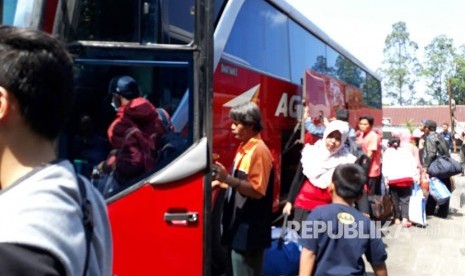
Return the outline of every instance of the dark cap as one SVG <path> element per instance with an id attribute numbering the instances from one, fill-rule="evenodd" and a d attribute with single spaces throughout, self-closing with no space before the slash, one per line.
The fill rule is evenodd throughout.
<path id="1" fill-rule="evenodd" d="M 429 129 L 432 130 L 436 130 L 437 126 L 437 123 L 435 121 L 431 120 L 427 120 L 424 122 L 424 126 Z"/>
<path id="2" fill-rule="evenodd" d="M 336 111 L 336 116 L 335 116 L 337 120 L 345 121 L 348 122 L 349 118 L 349 111 L 346 109 L 342 108 Z"/>
<path id="3" fill-rule="evenodd" d="M 139 86 L 135 80 L 131 77 L 127 76 L 117 76 L 119 77 L 115 77 L 110 81 L 109 88 L 109 93 L 119 95 L 129 100 L 136 98 L 140 96 L 140 90 Z"/>

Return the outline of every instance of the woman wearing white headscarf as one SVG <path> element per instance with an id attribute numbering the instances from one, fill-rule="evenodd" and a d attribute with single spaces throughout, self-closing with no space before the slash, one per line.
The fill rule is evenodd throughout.
<path id="1" fill-rule="evenodd" d="M 354 163 L 356 157 L 350 153 L 344 145 L 348 135 L 349 127 L 346 122 L 336 120 L 329 123 L 324 132 L 323 138 L 313 145 L 306 145 L 302 151 L 302 156 L 301 160 L 302 166 L 302 171 L 296 172 L 302 177 L 296 177 L 291 186 L 289 193 L 287 202 L 283 209 L 283 213 L 290 214 L 293 207 L 294 209 L 294 220 L 300 223 L 305 220 L 307 216 L 315 207 L 331 203 L 331 196 L 328 188 L 330 184 L 334 170 L 339 164 Z"/>

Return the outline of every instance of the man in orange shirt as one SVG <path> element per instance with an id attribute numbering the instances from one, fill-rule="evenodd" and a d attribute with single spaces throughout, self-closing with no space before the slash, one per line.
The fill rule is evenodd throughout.
<path id="1" fill-rule="evenodd" d="M 235 156 L 232 175 L 229 174 L 221 163 L 215 162 L 213 168 L 215 172 L 213 186 L 221 182 L 228 186 L 227 190 L 223 214 L 223 229 L 222 242 L 227 246 L 228 254 L 227 275 L 261 275 L 264 249 L 270 246 L 271 238 L 273 165 L 271 153 L 259 135 L 262 128 L 260 112 L 256 104 L 250 102 L 233 107 L 230 112 L 230 117 L 233 121 L 231 130 L 237 140 L 241 141 Z"/>
<path id="2" fill-rule="evenodd" d="M 370 158 L 371 162 L 368 172 L 368 189 L 369 187 L 368 195 L 381 195 L 381 148 L 380 137 L 373 129 L 374 119 L 371 115 L 360 116 L 358 126 L 361 133 L 357 138 L 357 143 L 361 144 L 363 152 Z"/>

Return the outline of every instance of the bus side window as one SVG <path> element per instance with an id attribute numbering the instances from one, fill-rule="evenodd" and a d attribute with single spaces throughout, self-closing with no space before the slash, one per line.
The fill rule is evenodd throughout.
<path id="1" fill-rule="evenodd" d="M 92 179 L 95 186 L 100 187 L 105 197 L 111 197 L 131 186 L 136 185 L 148 177 L 167 166 L 178 157 L 193 143 L 191 105 L 189 74 L 189 68 L 161 68 L 157 66 L 123 65 L 117 62 L 113 65 L 78 62 L 76 66 L 76 96 L 69 122 L 60 142 L 60 157 L 69 159 L 80 170 L 88 177 Z M 154 147 L 150 147 L 154 166 L 147 166 L 144 161 L 144 169 L 136 170 L 132 157 L 126 158 L 125 166 L 129 169 L 134 168 L 131 174 L 120 173 L 117 177 L 117 163 L 119 144 L 126 137 L 125 126 L 132 126 L 132 123 L 120 125 L 118 135 L 114 136 L 115 132 L 108 129 L 119 115 L 123 121 L 124 114 L 119 114 L 115 107 L 120 105 L 120 98 L 115 96 L 110 84 L 113 78 L 119 76 L 129 76 L 138 84 L 140 91 L 140 96 L 136 102 L 124 112 L 133 123 L 138 125 L 146 137 L 151 136 Z M 82 145 L 83 137 L 89 135 L 81 132 L 93 132 L 85 128 L 93 128 L 94 135 L 98 136 L 100 142 L 95 145 L 95 156 L 89 155 L 86 149 Z M 165 114 L 168 131 L 152 135 L 153 127 L 147 127 L 153 123 L 157 125 L 156 129 L 161 129 L 162 122 L 150 122 L 158 117 L 156 110 L 160 112 L 164 111 L 160 118 Z M 130 154 L 140 155 L 146 150 L 137 150 L 138 143 L 136 135 L 130 137 L 134 143 L 127 148 Z M 133 107 L 149 103 L 154 107 L 143 110 L 151 111 L 147 114 L 139 109 L 142 113 L 136 116 L 133 112 L 137 112 Z M 140 52 L 124 52 L 128 58 L 140 57 Z M 84 114 L 92 117 L 92 124 L 88 122 L 81 126 Z M 117 185 L 112 185 L 112 178 L 118 181 Z M 138 165 L 140 160 L 135 160 Z"/>

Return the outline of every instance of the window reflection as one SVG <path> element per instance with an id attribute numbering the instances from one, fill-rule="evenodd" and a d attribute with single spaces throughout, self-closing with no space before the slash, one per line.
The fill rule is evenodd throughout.
<path id="1" fill-rule="evenodd" d="M 288 79 L 290 78 L 289 61 L 289 51 L 287 27 L 287 20 L 286 16 L 279 12 L 268 4 L 261 1 L 246 1 L 243 6 L 236 20 L 225 49 L 228 55 L 231 55 L 238 59 L 244 60 L 247 64 L 265 72 Z"/>
<path id="2" fill-rule="evenodd" d="M 153 66 L 103 65 L 94 64 L 76 63 L 76 90 L 77 94 L 69 123 L 60 140 L 59 153 L 60 157 L 70 159 L 80 173 L 92 179 L 94 183 L 106 197 L 113 195 L 152 174 L 166 166 L 175 159 L 192 143 L 191 102 L 189 95 L 190 88 L 188 68 L 160 68 Z M 143 97 L 157 108 L 164 133 L 161 137 L 153 137 L 155 149 L 152 156 L 155 163 L 150 171 L 141 171 L 129 179 L 115 176 L 115 167 L 103 167 L 115 152 L 115 158 L 118 158 L 118 150 L 109 138 L 108 128 L 115 119 L 116 113 L 112 103 L 113 96 L 109 92 L 109 82 L 116 76 L 130 76 L 138 83 Z M 130 149 L 132 154 L 130 158 L 138 158 L 137 148 L 134 143 Z M 128 130 L 123 136 L 123 141 L 133 139 Z M 131 120 L 135 120 L 132 116 Z"/>
<path id="3" fill-rule="evenodd" d="M 363 99 L 364 103 L 372 107 L 380 109 L 382 108 L 382 96 L 380 82 L 376 80 L 373 76 L 367 74 L 365 89 L 364 87 L 363 91 L 364 91 L 363 95 L 364 95 Z"/>
<path id="4" fill-rule="evenodd" d="M 80 12 L 76 22 L 77 27 L 74 30 L 75 36 L 70 39 L 72 40 L 114 41 L 125 42 L 150 43 L 173 44 L 188 44 L 193 40 L 195 8 L 194 10 L 195 0 L 172 0 L 168 1 L 150 0 L 136 0 L 132 1 L 124 0 L 95 0 L 93 1 L 81 1 Z"/>
<path id="5" fill-rule="evenodd" d="M 340 55 L 339 56 L 336 61 L 336 76 L 341 80 L 342 80 L 347 83 L 355 86 L 359 88 L 362 88 L 362 84 L 365 82 L 364 77 L 364 72 L 356 65 L 352 62 Z"/>
<path id="6" fill-rule="evenodd" d="M 330 47 L 327 47 L 327 69 L 326 74 L 327 74 L 333 77 L 338 78 L 337 71 L 338 73 L 338 68 L 339 66 L 337 62 L 339 58 L 339 60 L 344 57 Z"/>
<path id="7" fill-rule="evenodd" d="M 317 72 L 324 73 L 326 72 L 326 66 L 325 47 L 323 43 L 294 22 L 291 21 L 289 24 L 290 48 L 291 46 L 290 55 L 292 67 L 291 68 L 291 81 L 294 83 L 299 84 L 305 70 L 310 68 Z"/>

